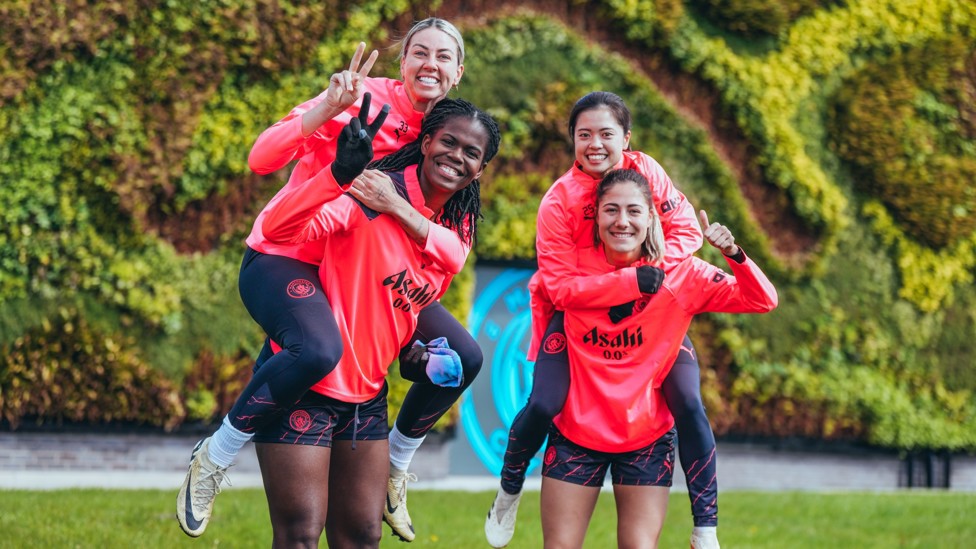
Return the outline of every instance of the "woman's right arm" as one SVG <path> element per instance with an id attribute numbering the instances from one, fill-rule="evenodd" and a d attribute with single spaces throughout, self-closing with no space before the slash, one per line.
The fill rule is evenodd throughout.
<path id="1" fill-rule="evenodd" d="M 373 156 L 372 141 L 384 122 L 391 107 L 386 103 L 371 123 L 368 118 L 372 95 L 366 92 L 358 115 L 341 131 L 337 141 L 336 159 L 309 179 L 291 187 L 283 189 L 265 212 L 263 231 L 266 238 L 271 242 L 290 244 L 302 243 L 320 239 L 337 230 L 350 230 L 363 220 L 365 214 L 352 197 L 336 201 L 357 176 L 361 175 Z"/>
<path id="2" fill-rule="evenodd" d="M 286 116 L 260 134 L 253 146 L 248 157 L 248 163 L 251 170 L 260 175 L 271 173 L 285 166 L 290 162 L 303 156 L 317 147 L 317 140 L 304 136 L 302 129 L 302 118 L 305 112 L 321 100 L 321 96 L 312 99 L 296 107 Z"/>
<path id="3" fill-rule="evenodd" d="M 365 43 L 360 43 L 348 69 L 331 75 L 328 88 L 320 95 L 296 107 L 286 116 L 263 132 L 254 143 L 248 158 L 249 167 L 254 172 L 263 175 L 278 170 L 294 160 L 318 148 L 324 143 L 315 137 L 316 130 L 344 112 L 358 100 L 363 92 L 363 84 L 379 53 L 375 49 L 360 69 L 359 65 L 365 48 Z"/>

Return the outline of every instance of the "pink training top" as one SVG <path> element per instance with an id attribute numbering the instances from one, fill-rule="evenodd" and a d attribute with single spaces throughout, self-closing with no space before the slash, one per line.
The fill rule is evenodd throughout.
<path id="1" fill-rule="evenodd" d="M 726 258 L 734 276 L 696 257 L 688 257 L 670 270 L 660 290 L 655 294 L 642 296 L 635 305 L 635 313 L 617 324 L 609 320 L 608 307 L 570 308 L 565 310 L 565 332 L 568 345 L 571 382 L 566 404 L 553 421 L 562 434 L 579 445 L 598 451 L 616 453 L 632 451 L 649 445 L 669 430 L 675 423 L 659 389 L 676 359 L 682 341 L 694 315 L 705 312 L 760 313 L 771 311 L 778 305 L 777 291 L 756 264 L 747 256 L 741 264 L 730 258 Z M 606 261 L 602 247 L 580 250 L 580 273 L 584 275 L 610 274 L 615 270 Z"/>
<path id="2" fill-rule="evenodd" d="M 578 307 L 611 307 L 640 297 L 635 268 L 631 267 L 594 276 L 580 276 L 577 261 L 577 250 L 594 247 L 595 216 L 596 210 L 595 190 L 601 179 L 590 177 L 575 162 L 573 167 L 553 184 L 542 199 L 538 213 L 536 242 L 538 267 L 529 284 L 532 321 L 532 335 L 527 355 L 528 360 L 536 360 L 541 339 L 555 311 Z M 663 169 L 654 159 L 639 151 L 624 151 L 620 163 L 613 168 L 635 169 L 647 178 L 665 235 L 666 250 L 663 267 L 666 271 L 692 254 L 702 246 L 703 237 L 693 208 L 684 195 L 676 189 Z"/>
<path id="3" fill-rule="evenodd" d="M 361 99 L 348 109 L 319 128 L 308 137 L 302 134 L 302 115 L 324 100 L 324 93 L 296 107 L 286 116 L 261 134 L 253 146 L 248 160 L 251 170 L 259 174 L 271 173 L 299 159 L 286 185 L 275 195 L 258 216 L 246 241 L 248 246 L 262 253 L 288 257 L 317 265 L 322 261 L 324 241 L 315 241 L 284 244 L 270 241 L 265 234 L 268 210 L 275 207 L 281 196 L 311 178 L 334 160 L 336 153 L 336 140 L 341 131 L 359 111 Z M 374 159 L 378 159 L 398 150 L 416 139 L 419 134 L 424 113 L 414 110 L 401 81 L 384 78 L 365 78 L 363 91 L 372 93 L 369 120 L 373 120 L 384 104 L 392 105 L 389 115 L 373 140 Z"/>
<path id="4" fill-rule="evenodd" d="M 316 392 L 346 402 L 364 402 L 376 396 L 382 388 L 389 365 L 415 331 L 419 311 L 439 298 L 465 263 L 467 248 L 456 254 L 459 235 L 443 227 L 439 227 L 453 236 L 454 242 L 442 242 L 434 224 L 424 246 L 419 245 L 407 235 L 394 217 L 373 211 L 343 192 L 331 174 L 330 165 L 307 182 L 282 191 L 266 211 L 263 228 L 269 242 L 284 246 L 316 241 L 323 246 L 323 260 L 319 268 L 321 283 L 332 306 L 342 339 L 344 351 L 337 368 L 311 388 Z M 415 164 L 398 173 L 389 173 L 399 193 L 427 218 L 434 214 L 425 204 Z"/>

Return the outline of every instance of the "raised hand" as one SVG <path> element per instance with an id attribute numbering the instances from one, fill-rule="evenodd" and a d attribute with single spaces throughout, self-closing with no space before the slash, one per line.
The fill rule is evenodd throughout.
<path id="1" fill-rule="evenodd" d="M 740 250 L 739 246 L 735 244 L 735 240 L 730 230 L 725 226 L 718 223 L 709 224 L 707 213 L 703 210 L 700 210 L 700 218 L 702 226 L 704 229 L 703 234 L 706 240 L 714 247 L 720 250 L 725 256 L 735 256 Z"/>
<path id="2" fill-rule="evenodd" d="M 371 103 L 371 94 L 365 93 L 358 116 L 351 119 L 349 123 L 341 132 L 337 140 L 337 154 L 332 166 L 332 172 L 337 182 L 341 185 L 345 185 L 353 181 L 365 168 L 373 158 L 372 140 L 382 126 L 390 110 L 390 104 L 385 104 L 372 123 L 368 123 L 368 115 Z"/>
<path id="3" fill-rule="evenodd" d="M 360 42 L 347 69 L 331 75 L 324 102 L 327 107 L 337 112 L 344 111 L 358 100 L 362 94 L 362 84 L 378 57 L 378 51 L 374 49 L 360 68 L 360 64 L 366 46 L 364 42 Z"/>

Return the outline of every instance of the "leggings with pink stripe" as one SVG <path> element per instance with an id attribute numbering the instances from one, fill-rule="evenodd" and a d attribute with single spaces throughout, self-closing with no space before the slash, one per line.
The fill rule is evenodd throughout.
<path id="1" fill-rule="evenodd" d="M 665 399 L 676 423 L 679 456 L 686 479 L 695 526 L 717 526 L 717 477 L 715 440 L 701 399 L 699 366 L 694 349 L 689 338 L 685 336 L 680 353 L 662 387 Z M 533 374 L 534 382 L 526 406 L 516 415 L 511 427 L 501 475 L 501 486 L 507 492 L 513 494 L 521 491 L 530 461 L 543 444 L 551 421 L 565 404 L 570 382 L 567 351 L 565 347 L 559 352 L 552 354 L 540 350 Z M 557 312 L 546 331 L 543 342 L 553 333 L 564 333 L 562 312 Z"/>
<path id="2" fill-rule="evenodd" d="M 267 342 L 256 362 L 253 376 L 229 412 L 230 423 L 241 432 L 252 432 L 276 419 L 280 411 L 293 405 L 317 382 L 333 370 L 344 352 L 342 342 L 331 306 L 321 286 L 317 266 L 285 257 L 264 254 L 247 248 L 238 281 L 241 297 L 248 311 L 270 338 L 280 345 L 282 351 L 272 353 Z M 420 312 L 416 331 L 410 341 L 418 339 L 425 343 L 439 337 L 446 337 L 451 348 L 459 355 L 465 382 L 458 388 L 435 386 L 426 375 L 424 364 L 411 364 L 401 360 L 401 375 L 414 383 L 408 391 L 396 421 L 397 429 L 409 438 L 423 437 L 458 399 L 479 373 L 483 360 L 481 348 L 467 330 L 437 301 Z M 409 345 L 401 353 L 402 358 Z"/>

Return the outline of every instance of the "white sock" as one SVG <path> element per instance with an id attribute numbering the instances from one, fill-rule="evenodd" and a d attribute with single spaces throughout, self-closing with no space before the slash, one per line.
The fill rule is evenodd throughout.
<path id="1" fill-rule="evenodd" d="M 495 509 L 497 514 L 500 515 L 504 514 L 514 503 L 520 496 L 521 492 L 514 494 L 510 494 L 503 489 L 500 488 L 497 493 L 496 498 Z"/>
<path id="2" fill-rule="evenodd" d="M 419 438 L 411 438 L 404 435 L 394 425 L 389 435 L 390 461 L 392 467 L 399 470 L 403 471 L 407 470 L 416 452 L 426 437 L 426 435 Z"/>
<path id="3" fill-rule="evenodd" d="M 243 433 L 232 426 L 229 419 L 226 415 L 220 427 L 211 438 L 208 449 L 208 454 L 212 462 L 219 467 L 229 467 L 234 461 L 237 455 L 246 443 L 253 438 L 253 434 Z"/>
<path id="4" fill-rule="evenodd" d="M 710 527 L 702 527 L 695 526 L 693 529 L 693 535 L 697 534 L 702 536 L 715 537 L 717 536 L 717 527 L 714 526 Z"/>

